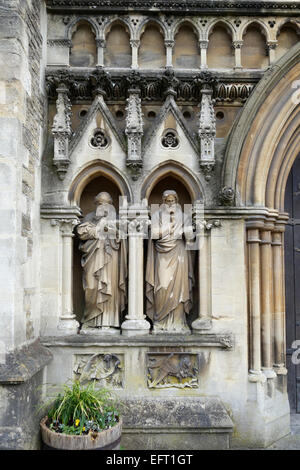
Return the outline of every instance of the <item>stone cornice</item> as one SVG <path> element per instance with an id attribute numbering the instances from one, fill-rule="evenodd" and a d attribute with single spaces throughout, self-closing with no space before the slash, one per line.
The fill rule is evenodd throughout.
<path id="1" fill-rule="evenodd" d="M 57 96 L 57 84 L 62 76 L 68 86 L 70 98 L 72 102 L 92 100 L 94 87 L 91 78 L 97 69 L 84 69 L 60 68 L 48 67 L 46 74 L 46 83 L 48 96 L 51 101 L 56 100 Z M 218 84 L 215 88 L 213 98 L 218 102 L 238 102 L 243 103 L 247 100 L 261 76 L 251 77 L 247 74 L 235 74 L 231 76 L 226 74 L 214 73 L 218 80 Z M 128 68 L 121 73 L 114 71 L 109 71 L 108 77 L 105 87 L 106 102 L 125 101 L 128 95 L 128 89 L 133 86 L 128 79 L 131 78 L 132 70 Z M 142 102 L 156 101 L 160 102 L 164 100 L 163 71 L 158 72 L 146 73 L 140 71 L 139 75 L 141 79 L 139 87 L 141 91 L 141 96 Z M 177 92 L 175 98 L 177 102 L 194 102 L 199 103 L 200 98 L 199 88 L 196 83 L 195 78 L 201 75 L 201 71 L 183 74 L 176 71 L 175 74 L 178 80 Z"/>
<path id="2" fill-rule="evenodd" d="M 208 1 L 186 0 L 183 2 L 180 0 L 158 0 L 154 1 L 148 0 L 46 0 L 48 10 L 57 12 L 62 11 L 71 11 L 90 12 L 94 13 L 107 11 L 112 12 L 119 12 L 131 10 L 142 12 L 165 12 L 178 13 L 187 12 L 190 14 L 197 13 L 214 15 L 224 13 L 244 15 L 276 15 L 280 14 L 291 15 L 297 15 L 300 11 L 300 6 L 298 1 L 268 1 L 234 0 L 230 1 L 226 0 L 212 0 Z"/>

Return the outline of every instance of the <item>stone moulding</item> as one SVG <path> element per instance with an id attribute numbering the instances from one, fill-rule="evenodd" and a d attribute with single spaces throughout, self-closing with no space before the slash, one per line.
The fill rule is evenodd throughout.
<path id="1" fill-rule="evenodd" d="M 32 377 L 46 366 L 52 359 L 52 354 L 50 350 L 45 348 L 38 340 L 16 351 L 7 353 L 5 363 L 0 365 L 0 385 L 8 384 L 6 385 L 20 384 L 29 381 Z"/>
<path id="2" fill-rule="evenodd" d="M 238 1 L 223 0 L 207 1 L 201 2 L 194 0 L 185 0 L 185 2 L 178 0 L 162 0 L 158 1 L 144 0 L 55 0 L 46 0 L 48 10 L 53 11 L 89 11 L 94 13 L 100 11 L 125 11 L 130 10 L 150 12 L 151 10 L 157 12 L 167 12 L 171 10 L 172 14 L 178 12 L 201 13 L 216 14 L 216 10 L 220 13 L 235 13 L 248 15 L 252 13 L 268 14 L 277 15 L 282 13 L 295 15 L 300 13 L 299 2 L 295 1 L 291 2 L 276 1 L 246 1 L 242 0 Z"/>
<path id="3" fill-rule="evenodd" d="M 152 335 L 140 337 L 130 337 L 122 336 L 112 337 L 85 335 L 73 335 L 57 337 L 45 337 L 41 338 L 41 341 L 44 346 L 51 347 L 79 347 L 86 348 L 102 345 L 106 347 L 111 346 L 116 346 L 135 347 L 139 346 L 144 347 L 163 347 L 167 346 L 188 347 L 197 347 L 218 348 L 228 350 L 234 349 L 234 337 L 232 333 L 224 333 L 220 334 L 214 333 L 201 334 L 186 336 L 177 334 L 175 339 L 173 335 Z"/>

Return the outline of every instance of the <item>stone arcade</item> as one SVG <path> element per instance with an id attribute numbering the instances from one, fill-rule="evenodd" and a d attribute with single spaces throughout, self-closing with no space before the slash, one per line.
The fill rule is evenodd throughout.
<path id="1" fill-rule="evenodd" d="M 53 392 L 52 387 L 73 378 L 111 387 L 126 404 L 122 445 L 126 449 L 211 449 L 265 447 L 290 432 L 290 410 L 300 410 L 300 399 L 296 366 L 290 361 L 297 332 L 297 269 L 297 200 L 299 155 L 300 13 L 298 2 L 264 1 L 164 1 L 0 0 L 0 179 L 1 183 L 0 408 L 0 449 L 39 449 L 38 418 L 34 407 Z M 285 278 L 288 291 L 285 312 Z M 284 268 L 284 240 L 286 244 L 286 264 Z M 183 237 L 173 236 L 177 229 Z"/>

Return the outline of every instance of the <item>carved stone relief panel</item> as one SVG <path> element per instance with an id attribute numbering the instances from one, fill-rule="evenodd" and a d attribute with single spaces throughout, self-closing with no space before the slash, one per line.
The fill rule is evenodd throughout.
<path id="1" fill-rule="evenodd" d="M 79 354 L 74 356 L 74 375 L 81 383 L 85 384 L 91 381 L 96 381 L 96 387 L 110 387 L 116 389 L 120 389 L 124 388 L 124 355 L 106 354 Z"/>
<path id="2" fill-rule="evenodd" d="M 184 353 L 178 353 L 172 352 L 170 353 L 147 353 L 147 380 L 148 388 L 154 389 L 167 388 L 198 388 L 199 384 L 198 380 L 199 366 L 198 354 Z"/>

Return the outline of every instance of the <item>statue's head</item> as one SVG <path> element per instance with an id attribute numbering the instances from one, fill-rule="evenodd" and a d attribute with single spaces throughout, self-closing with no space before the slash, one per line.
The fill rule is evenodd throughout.
<path id="1" fill-rule="evenodd" d="M 169 206 L 172 206 L 178 203 L 178 197 L 176 191 L 172 190 L 165 190 L 163 193 L 162 197 L 163 203 Z"/>
<path id="2" fill-rule="evenodd" d="M 95 197 L 94 201 L 97 206 L 101 205 L 108 204 L 112 205 L 113 201 L 112 198 L 109 193 L 105 192 L 101 192 Z"/>

